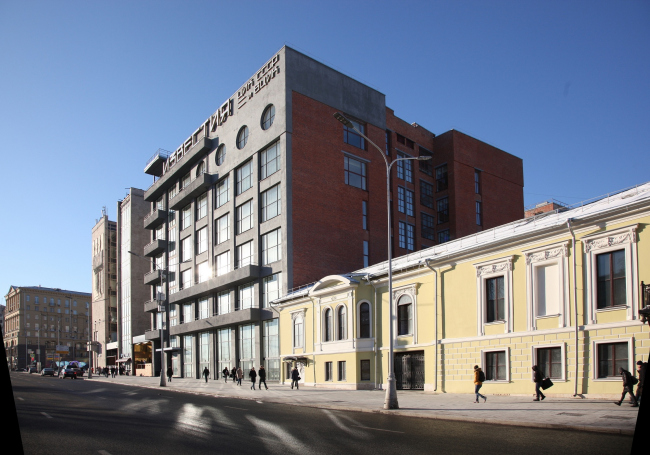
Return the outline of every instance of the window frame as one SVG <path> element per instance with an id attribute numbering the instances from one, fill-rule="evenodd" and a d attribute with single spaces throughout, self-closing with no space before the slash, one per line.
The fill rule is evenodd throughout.
<path id="1" fill-rule="evenodd" d="M 481 363 L 482 369 L 486 375 L 486 379 L 485 383 L 511 383 L 510 360 L 510 346 L 502 347 L 481 350 Z M 500 352 L 505 352 L 505 367 L 506 375 L 505 379 L 487 379 L 487 354 L 497 353 Z"/>
<path id="2" fill-rule="evenodd" d="M 254 219 L 254 209 L 253 198 L 236 207 L 236 235 L 239 235 L 255 227 Z M 247 214 L 243 211 L 247 208 L 249 210 Z"/>
<path id="3" fill-rule="evenodd" d="M 367 300 L 362 300 L 357 303 L 357 339 L 369 339 L 373 338 L 373 331 L 372 322 L 373 320 L 372 307 L 371 303 Z M 368 336 L 366 337 L 362 336 L 362 314 L 361 310 L 363 305 L 368 305 Z"/>
<path id="4" fill-rule="evenodd" d="M 592 341 L 590 358 L 591 362 L 591 380 L 599 382 L 621 382 L 621 378 L 616 371 L 614 376 L 598 377 L 600 360 L 599 355 L 599 346 L 605 344 L 627 343 L 627 370 L 634 375 L 635 369 L 634 365 L 636 361 L 634 355 L 635 339 L 633 335 L 629 337 L 614 338 Z"/>
<path id="5" fill-rule="evenodd" d="M 393 323 L 393 327 L 396 337 L 413 337 L 413 344 L 417 344 L 418 340 L 418 317 L 417 292 L 418 284 L 413 284 L 393 289 L 393 308 L 395 316 Z M 411 298 L 411 313 L 410 318 L 412 322 L 411 327 L 411 333 L 407 334 L 399 335 L 399 323 L 398 319 L 399 315 L 398 309 L 400 298 L 406 295 Z"/>
<path id="6" fill-rule="evenodd" d="M 367 191 L 367 177 L 368 179 L 367 165 L 368 161 L 359 158 L 355 156 L 346 154 L 344 152 L 344 180 L 345 184 L 362 190 Z M 361 169 L 360 174 L 356 172 L 350 170 L 350 160 L 359 164 Z M 351 183 L 350 175 L 359 177 L 361 187 Z"/>
<path id="7" fill-rule="evenodd" d="M 343 129 L 344 133 L 343 138 L 343 142 L 354 147 L 358 148 L 362 150 L 366 150 L 366 144 L 365 138 L 357 133 L 354 129 L 347 126 L 343 124 Z M 362 134 L 366 135 L 366 124 L 359 121 L 352 119 L 348 117 L 350 121 Z M 358 141 L 354 139 L 358 137 Z"/>
<path id="8" fill-rule="evenodd" d="M 477 336 L 485 336 L 485 326 L 504 324 L 504 333 L 509 333 L 514 331 L 513 303 L 513 266 L 514 256 L 507 256 L 489 261 L 473 264 L 476 269 L 476 273 L 477 279 L 476 284 L 477 288 L 476 292 L 477 298 Z M 487 322 L 487 310 L 486 281 L 492 278 L 499 277 L 504 276 L 504 319 L 492 322 Z"/>
<path id="9" fill-rule="evenodd" d="M 566 343 L 561 342 L 545 345 L 535 345 L 531 346 L 531 358 L 532 362 L 530 366 L 537 365 L 539 366 L 538 355 L 538 351 L 546 349 L 555 349 L 559 348 L 561 353 L 561 376 L 558 378 L 556 378 L 549 376 L 550 371 L 548 371 L 542 367 L 542 371 L 550 378 L 555 382 L 566 382 L 567 375 L 566 368 L 567 370 L 566 353 Z M 533 381 L 532 373 L 530 379 L 532 383 Z"/>
<path id="10" fill-rule="evenodd" d="M 246 124 L 239 129 L 239 130 L 237 134 L 236 141 L 236 143 L 237 149 L 241 150 L 247 145 L 249 138 L 250 131 Z"/>
<path id="11" fill-rule="evenodd" d="M 235 172 L 236 180 L 236 195 L 238 196 L 242 194 L 246 191 L 253 187 L 253 161 L 249 160 L 236 168 Z M 248 186 L 244 187 L 245 184 L 248 184 Z M 245 170 L 248 173 L 244 174 Z"/>
<path id="12" fill-rule="evenodd" d="M 269 104 L 264 109 L 260 120 L 260 124 L 261 128 L 265 131 L 269 129 L 273 125 L 275 116 L 275 107 L 273 104 Z"/>

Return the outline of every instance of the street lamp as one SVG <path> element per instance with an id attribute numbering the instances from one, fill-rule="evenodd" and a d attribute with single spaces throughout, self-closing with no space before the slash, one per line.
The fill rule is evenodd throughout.
<path id="1" fill-rule="evenodd" d="M 160 364 L 161 362 L 160 371 L 160 387 L 166 387 L 167 385 L 165 367 L 166 369 L 166 361 L 164 351 L 164 331 L 163 326 L 168 324 L 168 316 L 167 293 L 165 288 L 167 276 L 167 268 L 159 268 L 154 261 L 139 255 L 131 251 L 127 251 L 128 253 L 141 259 L 149 261 L 153 265 L 155 270 L 159 270 L 161 272 L 162 282 L 162 286 L 164 298 L 161 299 L 160 293 L 156 293 L 156 299 L 158 302 L 158 313 L 164 313 L 159 329 L 160 337 Z"/>
<path id="2" fill-rule="evenodd" d="M 388 267 L 389 299 L 389 367 L 388 384 L 384 404 L 384 409 L 398 409 L 399 407 L 396 390 L 394 367 L 394 359 L 393 348 L 394 332 L 393 328 L 394 324 L 392 282 L 392 249 L 391 226 L 390 171 L 393 164 L 399 161 L 412 160 L 418 160 L 422 161 L 431 159 L 431 156 L 424 156 L 400 158 L 395 159 L 389 162 L 384 151 L 360 131 L 355 126 L 352 122 L 339 112 L 335 112 L 334 116 L 337 120 L 347 127 L 352 129 L 358 134 L 364 138 L 378 150 L 385 162 L 386 168 L 387 204 L 388 228 Z"/>

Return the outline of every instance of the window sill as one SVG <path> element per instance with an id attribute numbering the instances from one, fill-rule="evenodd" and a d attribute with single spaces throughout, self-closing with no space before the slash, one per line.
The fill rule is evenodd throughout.
<path id="1" fill-rule="evenodd" d="M 618 377 L 597 378 L 592 378 L 591 380 L 595 382 L 617 382 L 622 383 L 622 379 L 619 375 Z"/>
<path id="2" fill-rule="evenodd" d="M 402 338 L 411 337 L 414 335 L 412 334 L 400 334 L 402 335 L 397 335 L 397 338 Z"/>
<path id="3" fill-rule="evenodd" d="M 484 326 L 497 325 L 504 324 L 507 322 L 504 320 L 500 320 L 498 321 L 486 322 L 485 321 Z"/>
<path id="4" fill-rule="evenodd" d="M 558 317 L 561 315 L 559 314 L 551 314 L 553 315 L 548 315 L 536 316 L 536 319 L 544 319 L 549 318 Z"/>
<path id="5" fill-rule="evenodd" d="M 509 380 L 487 380 L 482 383 L 484 384 L 488 383 L 489 384 L 506 384 L 512 382 Z"/>
<path id="6" fill-rule="evenodd" d="M 629 307 L 626 305 L 616 305 L 618 306 L 613 306 L 605 308 L 596 309 L 596 313 L 607 312 L 612 311 L 625 310 Z"/>

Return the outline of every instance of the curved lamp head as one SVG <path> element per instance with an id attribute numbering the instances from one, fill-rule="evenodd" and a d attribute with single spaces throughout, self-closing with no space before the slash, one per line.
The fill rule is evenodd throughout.
<path id="1" fill-rule="evenodd" d="M 340 122 L 346 126 L 350 128 L 353 128 L 353 126 L 352 122 L 340 113 L 339 112 L 335 112 L 337 113 L 333 114 L 336 119 Z"/>

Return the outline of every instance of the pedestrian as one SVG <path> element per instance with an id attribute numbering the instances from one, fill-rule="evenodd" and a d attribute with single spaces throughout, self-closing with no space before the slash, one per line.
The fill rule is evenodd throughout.
<path id="1" fill-rule="evenodd" d="M 615 402 L 616 405 L 620 406 L 625 397 L 626 393 L 629 393 L 632 407 L 638 407 L 638 402 L 636 397 L 633 391 L 636 378 L 633 378 L 630 372 L 621 367 L 619 369 L 619 374 L 621 375 L 623 383 L 623 390 L 620 401 Z"/>
<path id="2" fill-rule="evenodd" d="M 172 367 L 171 366 L 169 366 L 166 372 L 169 383 L 170 382 L 172 381 L 173 371 Z"/>
<path id="3" fill-rule="evenodd" d="M 257 374 L 254 367 L 251 367 L 251 369 L 249 372 L 249 377 L 251 381 L 251 389 L 254 390 L 255 390 L 255 386 L 257 377 Z"/>
<path id="4" fill-rule="evenodd" d="M 295 386 L 298 391 L 299 387 L 299 382 L 300 378 L 297 366 L 294 366 L 291 375 L 292 382 L 291 387 L 293 390 L 294 384 Z"/>
<path id="5" fill-rule="evenodd" d="M 114 378 L 115 378 L 116 371 L 115 367 L 111 367 L 111 377 Z"/>
<path id="6" fill-rule="evenodd" d="M 641 397 L 643 389 L 644 383 L 647 367 L 647 362 L 637 361 L 638 382 L 636 394 L 637 403 L 640 404 Z"/>
<path id="7" fill-rule="evenodd" d="M 266 383 L 266 372 L 263 365 L 261 365 L 258 372 L 259 378 L 259 390 L 261 390 L 261 386 L 263 382 L 266 389 L 267 391 L 268 389 L 268 387 Z"/>
<path id="8" fill-rule="evenodd" d="M 474 365 L 474 379 L 475 391 L 476 399 L 474 403 L 479 403 L 479 397 L 483 399 L 485 404 L 486 400 L 486 397 L 478 392 L 482 388 L 482 384 L 485 380 L 485 376 L 481 369 L 478 365 Z"/>
<path id="9" fill-rule="evenodd" d="M 545 395 L 541 392 L 542 381 L 544 380 L 544 376 L 543 372 L 539 369 L 537 365 L 532 366 L 533 374 L 533 379 L 535 386 L 536 398 L 532 401 L 540 401 L 546 399 Z"/>
<path id="10" fill-rule="evenodd" d="M 222 372 L 223 374 L 224 379 L 225 377 L 225 381 L 227 384 L 227 380 L 229 375 L 229 371 L 227 365 Z"/>
<path id="11" fill-rule="evenodd" d="M 238 383 L 237 382 L 237 372 L 235 367 L 234 366 L 231 370 L 231 372 L 230 376 L 234 384 Z"/>
<path id="12" fill-rule="evenodd" d="M 206 384 L 208 381 L 209 371 L 207 367 L 208 366 L 206 366 L 203 371 L 202 375 L 204 376 Z"/>
<path id="13" fill-rule="evenodd" d="M 243 376 L 243 372 L 241 368 L 242 367 L 237 367 L 237 373 L 236 371 L 237 377 L 237 385 L 241 386 L 241 384 Z"/>

